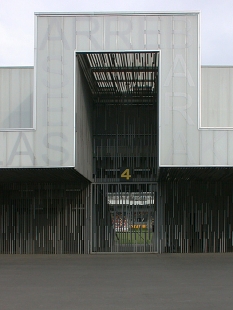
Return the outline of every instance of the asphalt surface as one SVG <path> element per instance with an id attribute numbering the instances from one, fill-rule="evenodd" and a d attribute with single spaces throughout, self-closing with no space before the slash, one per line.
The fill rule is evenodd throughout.
<path id="1" fill-rule="evenodd" d="M 86 309 L 90 310 L 95 309 L 170 309 L 225 309 L 233 309 L 233 254 L 163 254 L 87 255 L 0 255 L 0 310 L 16 309 L 31 310 L 44 309 L 49 310 L 58 309 Z"/>

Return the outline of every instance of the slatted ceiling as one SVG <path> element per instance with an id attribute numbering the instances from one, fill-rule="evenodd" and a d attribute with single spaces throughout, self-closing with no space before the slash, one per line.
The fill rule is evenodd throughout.
<path id="1" fill-rule="evenodd" d="M 141 94 L 149 98 L 154 98 L 156 94 L 157 84 L 158 62 L 158 53 L 154 52 L 148 53 L 149 52 L 132 53 L 121 52 L 117 53 L 95 53 L 77 54 L 78 59 L 85 75 L 95 101 L 98 95 L 98 100 L 100 100 L 102 96 L 119 96 L 130 95 L 133 97 L 141 96 Z"/>

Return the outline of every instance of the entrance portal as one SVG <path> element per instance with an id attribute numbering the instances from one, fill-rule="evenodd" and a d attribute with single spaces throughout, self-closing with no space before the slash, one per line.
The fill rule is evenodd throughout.
<path id="1" fill-rule="evenodd" d="M 158 117 L 159 51 L 108 51 L 92 52 L 78 52 L 76 60 L 77 83 L 76 100 L 79 114 L 84 113 L 88 120 L 85 124 L 85 131 L 80 130 L 77 134 L 80 139 L 80 145 L 85 149 L 79 152 L 86 155 L 93 149 L 93 178 L 92 235 L 91 252 L 157 252 L 157 206 L 156 199 L 157 161 Z M 92 139 L 87 139 L 92 133 Z M 86 160 L 90 164 L 90 157 Z"/>
<path id="2" fill-rule="evenodd" d="M 136 184 L 119 184 L 94 184 L 93 188 L 92 231 L 92 252 L 157 252 L 157 217 L 156 202 L 157 198 L 156 191 L 156 183 Z"/>

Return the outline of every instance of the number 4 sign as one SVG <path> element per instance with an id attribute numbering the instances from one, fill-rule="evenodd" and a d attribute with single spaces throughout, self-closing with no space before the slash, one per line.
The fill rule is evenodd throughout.
<path id="1" fill-rule="evenodd" d="M 122 182 L 129 181 L 131 180 L 132 176 L 132 169 L 130 168 L 121 168 L 120 171 L 120 179 Z"/>

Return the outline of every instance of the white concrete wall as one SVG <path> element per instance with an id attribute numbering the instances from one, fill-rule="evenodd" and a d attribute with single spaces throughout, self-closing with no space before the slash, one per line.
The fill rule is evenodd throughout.
<path id="1" fill-rule="evenodd" d="M 160 154 L 160 165 L 186 165 L 190 163 L 189 154 L 183 150 L 183 141 L 187 145 L 189 139 L 198 141 L 197 120 L 198 91 L 199 83 L 198 75 L 199 71 L 199 14 L 195 13 L 159 14 L 145 14 L 141 13 L 131 14 L 71 14 L 61 15 L 37 14 L 37 59 L 36 65 L 37 93 L 37 105 L 42 106 L 50 105 L 43 94 L 55 93 L 59 97 L 59 89 L 65 90 L 67 105 L 69 109 L 68 116 L 74 115 L 74 107 L 71 109 L 74 98 L 74 87 L 73 83 L 74 73 L 74 51 L 120 51 L 157 50 L 161 52 L 160 76 L 160 122 L 159 126 L 160 132 L 159 146 Z M 190 151 L 196 163 L 199 156 L 199 150 L 195 147 Z M 68 140 L 66 144 L 71 147 L 73 136 L 70 129 L 70 134 L 66 135 Z"/>
<path id="2" fill-rule="evenodd" d="M 201 122 L 200 126 L 204 128 L 226 128 L 230 127 L 233 128 L 233 67 L 216 67 L 206 66 L 202 67 L 201 74 L 201 105 L 200 109 L 201 113 Z"/>
<path id="3" fill-rule="evenodd" d="M 93 119 L 92 112 L 93 111 L 92 104 L 92 100 L 88 85 L 79 65 L 78 60 L 76 63 L 76 115 L 75 150 L 75 166 L 76 170 L 88 179 L 92 181 L 93 175 L 93 153 L 92 126 Z"/>
<path id="4" fill-rule="evenodd" d="M 202 112 L 201 125 L 205 127 L 211 126 L 232 126 L 231 103 L 227 98 L 232 96 L 231 83 L 232 76 L 231 69 L 223 69 L 220 74 L 216 73 L 215 77 L 204 69 L 202 87 L 202 100 L 206 103 L 199 108 L 199 13 L 163 14 L 112 14 L 66 14 L 62 15 L 54 14 L 36 14 L 36 32 L 35 45 L 36 57 L 35 68 L 36 86 L 35 98 L 36 116 L 35 129 L 12 132 L 0 132 L 0 143 L 2 151 L 0 155 L 0 167 L 75 167 L 85 175 L 90 176 L 90 159 L 87 155 L 90 145 L 84 151 L 81 145 L 81 135 L 74 132 L 79 129 L 79 124 L 75 124 L 75 113 L 79 112 L 75 110 L 75 90 L 74 86 L 75 64 L 75 51 L 116 51 L 159 50 L 161 60 L 160 66 L 159 135 L 159 166 L 227 166 L 233 164 L 233 130 L 199 129 L 199 112 Z M 217 94 L 214 99 L 208 84 Z M 86 157 L 85 168 L 83 172 L 80 163 L 84 162 Z M 86 135 L 89 136 L 90 129 L 86 128 Z M 218 96 L 223 97 L 219 105 Z M 221 85 L 217 92 L 217 85 Z M 87 113 L 83 120 L 87 118 Z"/>
<path id="5" fill-rule="evenodd" d="M 17 133 L 7 133 L 3 138 L 2 145 L 6 144 L 9 150 L 4 153 L 0 159 L 0 164 L 9 167 L 58 167 L 75 166 L 75 159 L 81 154 L 75 154 L 75 140 L 74 55 L 74 51 L 116 51 L 157 50 L 161 52 L 160 76 L 160 122 L 159 127 L 160 137 L 159 141 L 160 165 L 185 165 L 189 164 L 189 155 L 182 149 L 184 138 L 186 145 L 189 138 L 198 141 L 194 114 L 198 101 L 198 78 L 199 58 L 198 23 L 199 17 L 198 13 L 177 14 L 155 13 L 147 14 L 112 14 L 63 14 L 36 14 L 35 62 L 35 80 L 36 131 Z M 196 153 L 194 157 L 198 157 L 198 150 L 194 148 Z"/>
<path id="6" fill-rule="evenodd" d="M 0 70 L 0 130 L 19 130 L 33 128 L 33 67 L 20 67 L 22 68 L 14 67 L 2 67 Z"/>

